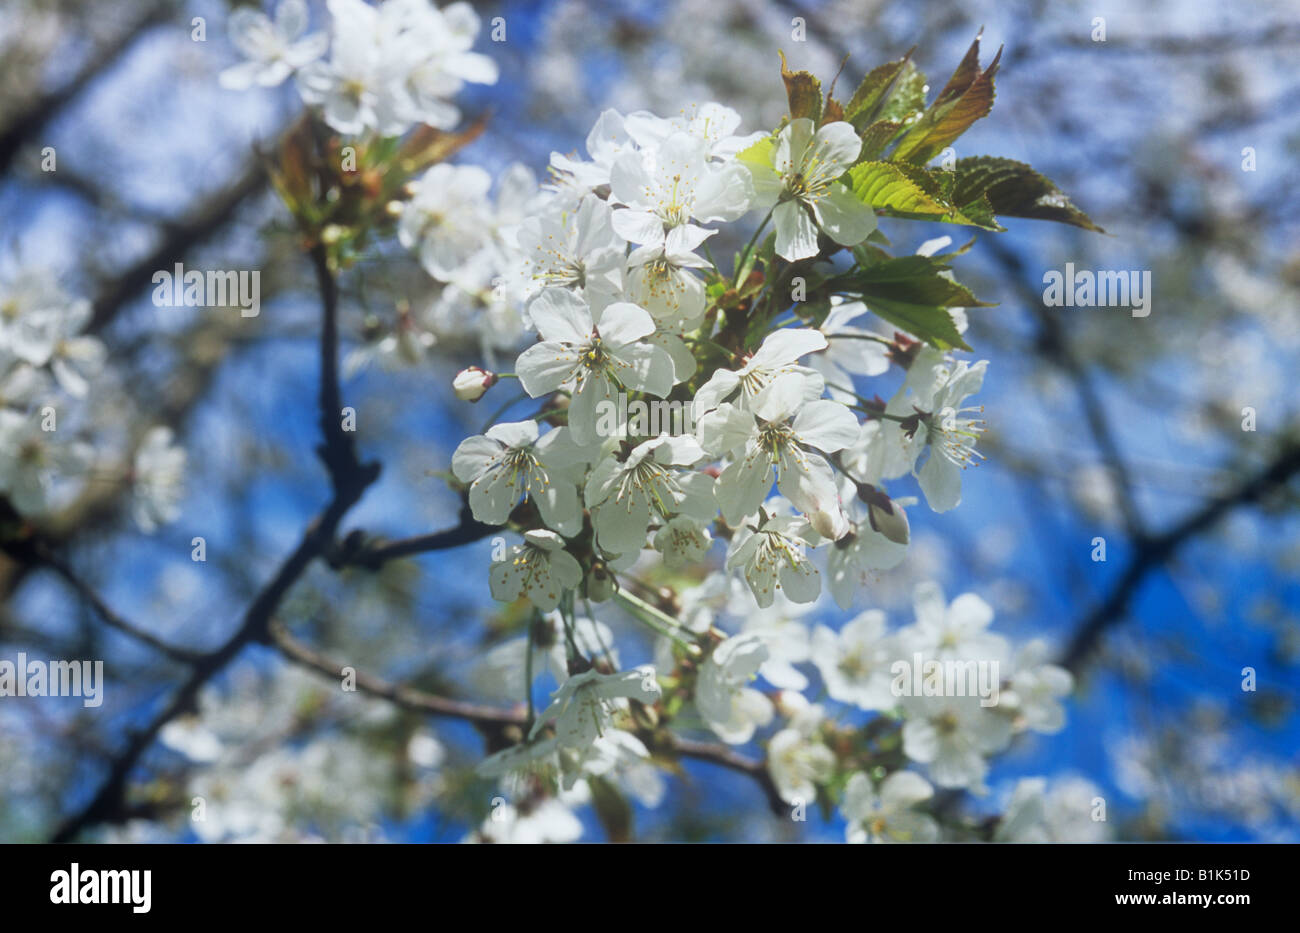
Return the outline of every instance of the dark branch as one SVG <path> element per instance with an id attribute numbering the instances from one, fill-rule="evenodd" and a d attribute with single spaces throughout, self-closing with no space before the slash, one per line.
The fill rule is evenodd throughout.
<path id="1" fill-rule="evenodd" d="M 316 243 L 310 253 L 322 300 L 322 319 L 320 335 L 320 354 L 319 417 L 323 441 L 317 452 L 327 468 L 336 492 L 350 485 L 360 483 L 364 487 L 377 479 L 380 465 L 372 462 L 363 466 L 358 459 L 353 434 L 344 429 L 338 369 L 338 285 L 325 244 Z"/>
<path id="2" fill-rule="evenodd" d="M 1300 471 L 1300 444 L 1291 444 L 1280 451 L 1270 464 L 1245 481 L 1233 491 L 1211 500 L 1201 508 L 1167 531 L 1146 540 L 1132 557 L 1119 581 L 1107 597 L 1080 625 L 1059 663 L 1076 673 L 1096 648 L 1105 632 L 1123 620 L 1132 599 L 1149 574 L 1172 558 L 1184 543 L 1209 529 L 1234 509 L 1257 502 L 1270 492 L 1285 484 Z"/>
<path id="3" fill-rule="evenodd" d="M 1103 405 L 1094 388 L 1090 375 L 1071 350 L 1065 330 L 1058 317 L 1043 305 L 1020 257 L 1002 243 L 990 239 L 987 243 L 990 252 L 1008 274 L 1026 306 L 1034 315 L 1039 326 L 1037 346 L 1043 357 L 1056 366 L 1072 380 L 1092 438 L 1115 483 L 1117 502 L 1126 532 L 1133 541 L 1140 544 L 1148 534 L 1136 502 L 1132 477 L 1119 448 Z"/>
<path id="4" fill-rule="evenodd" d="M 332 567 L 359 566 L 376 571 L 388 561 L 430 552 L 454 548 L 475 542 L 504 530 L 501 526 L 486 524 L 474 519 L 468 505 L 463 505 L 457 526 L 437 532 L 389 541 L 367 541 L 361 532 L 355 531 L 348 535 L 335 551 L 328 557 Z"/>
<path id="5" fill-rule="evenodd" d="M 355 685 L 361 692 L 387 700 L 404 709 L 419 713 L 465 720 L 479 725 L 498 726 L 511 725 L 524 726 L 527 715 L 522 711 L 503 709 L 447 698 L 399 684 L 394 684 L 353 669 Z M 294 662 L 323 674 L 337 682 L 342 679 L 345 665 L 320 653 L 294 638 L 283 625 L 276 624 L 271 627 L 274 642 L 284 656 Z"/>
<path id="6" fill-rule="evenodd" d="M 35 559 L 54 570 L 100 617 L 106 625 L 150 647 L 175 661 L 187 664 L 197 663 L 203 656 L 201 652 L 171 644 L 129 622 L 109 607 L 92 587 L 75 572 L 69 564 L 42 542 L 36 541 L 31 546 L 31 552 Z"/>
<path id="7" fill-rule="evenodd" d="M 770 808 L 775 815 L 786 815 L 791 808 L 781 797 L 764 761 L 745 758 L 727 747 L 673 736 L 669 748 L 682 757 L 708 762 L 746 775 L 756 781 L 766 796 Z"/>
<path id="8" fill-rule="evenodd" d="M 155 272 L 170 268 L 196 246 L 207 240 L 233 219 L 240 206 L 265 189 L 267 177 L 261 157 L 252 157 L 230 186 L 213 195 L 184 220 L 167 226 L 162 240 L 152 252 L 103 285 L 94 302 L 91 320 L 87 327 L 87 333 L 99 333 L 112 322 L 125 304 L 149 285 Z"/>
<path id="9" fill-rule="evenodd" d="M 55 842 L 69 842 L 90 825 L 121 819 L 126 812 L 125 792 L 130 775 L 163 727 L 174 718 L 194 709 L 201 689 L 253 642 L 272 644 L 270 623 L 290 588 L 300 579 L 312 561 L 330 551 L 340 522 L 379 475 L 379 463 L 359 464 L 351 440 L 342 431 L 341 422 L 328 418 L 328 409 L 341 397 L 337 379 L 337 286 L 323 254 L 314 252 L 320 278 L 323 313 L 321 352 L 321 389 L 323 448 L 337 453 L 327 460 L 334 494 L 326 509 L 308 525 L 297 547 L 249 606 L 238 629 L 222 646 L 196 661 L 187 680 L 164 707 L 143 729 L 133 733 L 126 746 L 112 762 L 109 772 L 90 802 L 63 823 L 52 837 Z"/>

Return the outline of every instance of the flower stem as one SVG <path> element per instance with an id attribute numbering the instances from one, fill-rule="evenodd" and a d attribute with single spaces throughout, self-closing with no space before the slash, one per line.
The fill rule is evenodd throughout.
<path id="1" fill-rule="evenodd" d="M 668 638 L 692 654 L 697 655 L 702 653 L 698 645 L 682 636 L 679 632 L 682 627 L 680 622 L 623 588 L 614 591 L 614 599 L 640 621 L 657 633 Z"/>
<path id="2" fill-rule="evenodd" d="M 746 265 L 750 255 L 758 239 L 771 219 L 774 211 L 774 207 L 767 213 L 742 252 L 735 271 L 735 279 L 732 287 L 740 287 L 740 272 Z"/>

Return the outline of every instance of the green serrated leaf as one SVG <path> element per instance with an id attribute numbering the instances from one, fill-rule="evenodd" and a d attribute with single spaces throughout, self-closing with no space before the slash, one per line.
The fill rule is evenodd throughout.
<path id="1" fill-rule="evenodd" d="M 1001 232 L 1007 229 L 997 222 L 994 210 L 985 196 L 981 195 L 978 199 L 960 207 L 960 214 L 969 224 L 993 231 Z"/>
<path id="2" fill-rule="evenodd" d="M 877 67 L 865 76 L 845 108 L 846 117 L 859 131 L 871 119 L 877 106 L 886 94 L 911 53 L 903 58 Z"/>
<path id="3" fill-rule="evenodd" d="M 1068 197 L 1050 180 L 1026 164 L 1010 159 L 986 156 L 959 159 L 956 164 L 957 178 L 952 195 L 956 203 L 968 205 L 983 200 L 995 215 L 1047 220 L 1064 223 L 1100 233 L 1106 232 L 1091 220 L 1087 214 L 1072 204 Z"/>
<path id="4" fill-rule="evenodd" d="M 860 132 L 862 140 L 862 147 L 859 158 L 865 160 L 875 160 L 903 128 L 901 123 L 882 120 L 872 123 Z"/>
<path id="5" fill-rule="evenodd" d="M 955 180 L 954 173 L 930 170 L 909 163 L 870 162 L 859 164 L 850 170 L 853 192 L 865 203 L 899 218 L 970 225 L 992 230 L 1002 230 L 985 203 L 973 202 L 970 213 L 960 210 L 951 203 L 950 196 Z"/>
<path id="6" fill-rule="evenodd" d="M 904 63 L 893 85 L 873 121 L 882 120 L 906 125 L 919 116 L 925 108 L 925 98 L 926 76 L 909 60 Z"/>
<path id="7" fill-rule="evenodd" d="M 860 201 L 872 207 L 888 209 L 905 213 L 941 216 L 951 211 L 950 205 L 936 199 L 899 167 L 886 162 L 863 162 L 850 169 L 851 188 Z"/>
<path id="8" fill-rule="evenodd" d="M 898 328 L 940 350 L 959 349 L 971 352 L 971 347 L 967 345 L 958 331 L 951 315 L 945 308 L 913 304 L 880 297 L 863 295 L 862 299 L 871 312 Z"/>
<path id="9" fill-rule="evenodd" d="M 861 133 L 873 123 L 888 119 L 886 111 L 892 105 L 901 113 L 895 122 L 901 123 L 909 109 L 902 102 L 915 99 L 915 80 L 919 73 L 911 61 L 915 46 L 900 59 L 878 67 L 865 76 L 845 109 L 846 119 Z M 924 107 L 923 89 L 914 109 L 919 110 Z M 922 74 L 919 87 L 923 88 L 925 82 Z"/>
<path id="10" fill-rule="evenodd" d="M 948 308 L 985 307 L 989 304 L 979 300 L 967 288 L 956 281 L 948 270 L 948 259 L 968 249 L 968 245 L 956 251 L 931 257 L 917 256 L 889 257 L 873 247 L 860 246 L 853 251 L 861 266 L 835 281 L 838 290 L 861 299 L 873 313 L 897 327 L 940 349 L 970 349 L 958 332 Z"/>

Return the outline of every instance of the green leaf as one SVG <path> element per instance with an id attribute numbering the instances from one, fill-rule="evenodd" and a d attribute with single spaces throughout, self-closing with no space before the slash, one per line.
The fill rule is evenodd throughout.
<path id="1" fill-rule="evenodd" d="M 859 158 L 866 160 L 872 160 L 877 158 L 902 129 L 902 123 L 881 120 L 872 123 L 860 132 L 862 140 L 862 147 Z"/>
<path id="2" fill-rule="evenodd" d="M 873 120 L 882 120 L 904 124 L 916 118 L 925 109 L 925 98 L 926 76 L 907 59 L 903 65 L 894 83 Z"/>
<path id="3" fill-rule="evenodd" d="M 981 72 L 979 65 L 979 36 L 977 36 L 957 69 L 934 102 L 904 135 L 892 155 L 893 159 L 923 164 L 931 160 L 960 136 L 976 121 L 991 112 L 994 100 L 994 79 L 1000 64 L 1001 48 L 986 71 Z"/>
<path id="4" fill-rule="evenodd" d="M 988 206 L 977 201 L 972 203 L 970 212 L 958 209 L 949 201 L 955 180 L 953 173 L 929 170 L 909 163 L 865 162 L 850 169 L 851 187 L 858 198 L 873 207 L 888 211 L 890 215 L 910 219 L 971 225 L 993 230 L 1001 230 Z"/>
<path id="5" fill-rule="evenodd" d="M 1065 194 L 1050 180 L 1026 164 L 1006 158 L 979 156 L 957 160 L 953 199 L 956 204 L 968 205 L 983 200 L 996 215 L 1046 220 L 1068 224 L 1099 233 L 1105 232 L 1081 210 L 1073 205 Z"/>
<path id="6" fill-rule="evenodd" d="M 865 267 L 855 269 L 835 282 L 839 291 L 859 297 L 873 313 L 897 327 L 940 349 L 970 349 L 958 332 L 948 308 L 963 307 L 988 307 L 988 303 L 979 301 L 967 288 L 954 280 L 948 270 L 947 260 L 965 249 L 934 257 L 908 256 L 891 258 L 873 247 L 859 247 L 854 254 Z"/>
<path id="7" fill-rule="evenodd" d="M 908 214 L 919 214 L 941 216 L 951 211 L 949 206 L 928 193 L 899 167 L 886 162 L 863 162 L 850 169 L 851 188 L 856 196 L 864 203 L 875 208 L 884 208 Z"/>
<path id="8" fill-rule="evenodd" d="M 972 349 L 962 338 L 949 312 L 941 307 L 921 305 L 875 296 L 865 296 L 861 297 L 870 310 L 885 321 L 940 350 L 959 349 L 968 351 Z"/>
<path id="9" fill-rule="evenodd" d="M 777 144 L 777 139 L 775 133 L 759 140 L 743 150 L 736 156 L 739 161 L 753 167 L 773 171 L 773 161 Z"/>
<path id="10" fill-rule="evenodd" d="M 789 105 L 789 111 L 791 119 L 809 118 L 816 124 L 821 120 L 823 100 L 820 81 L 808 71 L 789 72 L 783 51 L 780 53 L 782 78 L 785 84 Z"/>
<path id="11" fill-rule="evenodd" d="M 888 92 L 898 74 L 911 55 L 910 50 L 906 56 L 896 61 L 887 63 L 874 69 L 864 77 L 845 109 L 846 117 L 859 131 L 873 119 L 875 110 Z"/>

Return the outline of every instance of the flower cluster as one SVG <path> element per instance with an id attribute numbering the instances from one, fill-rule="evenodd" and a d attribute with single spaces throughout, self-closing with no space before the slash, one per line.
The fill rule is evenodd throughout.
<path id="1" fill-rule="evenodd" d="M 502 826 L 485 823 L 479 838 L 573 838 L 577 831 L 560 802 L 583 799 L 594 777 L 640 796 L 668 726 L 681 717 L 730 745 L 765 741 L 771 786 L 792 807 L 821 798 L 846 814 L 849 840 L 915 841 L 962 836 L 924 809 L 936 786 L 984 793 L 988 759 L 1020 732 L 1060 730 L 1071 679 L 1034 643 L 1019 651 L 987 630 L 993 610 L 973 593 L 948 603 L 933 584 L 917 589 L 914 623 L 891 633 L 881 610 L 867 609 L 837 630 L 803 621 L 830 597 L 845 611 L 860 603 L 874 577 L 905 560 L 915 497 L 896 496 L 895 482 L 913 480 L 931 511 L 944 513 L 961 503 L 963 470 L 981 458 L 982 409 L 968 402 L 981 388 L 988 362 L 964 359 L 965 307 L 980 304 L 949 274 L 943 237 L 904 257 L 889 257 L 876 215 L 914 211 L 878 200 L 881 180 L 918 179 L 934 218 L 997 229 L 991 214 L 963 215 L 913 159 L 905 171 L 878 161 L 884 142 L 863 131 L 870 114 L 790 91 L 790 116 L 774 131 L 744 132 L 741 114 L 719 103 L 699 103 L 671 116 L 604 111 L 578 154 L 552 154 L 545 183 L 515 164 L 495 183 L 483 168 L 437 159 L 393 184 L 372 180 L 397 239 L 434 282 L 435 298 L 418 312 L 399 303 L 397 329 L 373 337 L 349 362 L 417 363 L 449 334 L 475 334 L 485 359 L 455 377 L 454 396 L 471 403 L 513 379 L 522 391 L 454 450 L 450 474 L 475 520 L 518 536 L 492 558 L 487 585 L 527 632 L 487 652 L 479 677 L 529 704 L 525 730 L 478 768 L 519 793 Z M 479 23 L 464 3 L 438 10 L 426 0 L 334 0 L 329 60 L 295 4 L 285 0 L 276 22 L 252 13 L 236 23 L 237 43 L 254 61 L 227 73 L 227 84 L 275 83 L 296 70 L 303 98 L 331 129 L 362 144 L 378 174 L 401 173 L 397 137 L 419 123 L 445 132 L 461 119 L 450 98 L 464 83 L 496 80 L 490 61 L 470 51 Z M 656 663 L 624 667 L 612 630 L 591 608 L 611 602 L 657 635 Z M 555 680 L 550 704 L 533 709 L 535 679 Z M 824 704 L 804 698 L 814 673 L 826 691 Z M 930 132 L 883 120 L 881 135 Z M 871 313 L 892 327 L 872 329 Z"/>
<path id="2" fill-rule="evenodd" d="M 736 135 L 741 118 L 720 104 L 707 104 L 674 118 L 603 113 L 587 142 L 589 160 L 553 155 L 551 185 L 530 199 L 530 214 L 505 237 L 492 235 L 486 174 L 473 167 L 438 166 L 425 177 L 401 221 L 402 238 L 433 276 L 446 276 L 483 248 L 477 239 L 493 239 L 498 267 L 525 267 L 518 327 L 538 336 L 516 359 L 515 374 L 528 396 L 546 401 L 537 419 L 498 424 L 460 446 L 453 465 L 478 520 L 503 525 L 523 502 L 534 516 L 513 525 L 530 536 L 494 575 L 543 580 L 548 585 L 500 587 L 502 594 L 528 593 L 541 610 L 550 610 L 595 567 L 626 568 L 651 546 L 673 563 L 700 559 L 716 533 L 729 542 L 727 565 L 748 582 L 760 606 L 769 605 L 779 589 L 799 603 L 817 599 L 824 575 L 839 604 L 849 607 L 868 575 L 901 562 L 909 537 L 903 501 L 889 498 L 884 482 L 915 473 L 931 507 L 942 512 L 958 504 L 962 469 L 979 456 L 975 445 L 984 425 L 963 402 L 980 386 L 986 364 L 961 361 L 897 334 L 890 339 L 853 323 L 867 315 L 866 304 L 836 296 L 823 322 L 807 327 L 793 303 L 773 294 L 768 315 L 737 338 L 735 322 L 713 297 L 728 284 L 705 250 L 726 224 L 774 204 L 773 254 L 804 259 L 820 228 L 838 246 L 855 246 L 874 230 L 874 213 L 837 180 L 858 155 L 851 126 L 831 122 L 813 134 L 803 119 L 773 135 Z M 642 406 L 675 406 L 690 416 L 691 432 L 649 431 L 637 417 L 617 418 L 629 399 Z M 906 379 L 887 404 L 858 394 L 854 379 L 887 372 L 894 360 L 906 368 Z M 565 585 L 552 585 L 552 566 L 564 566 Z M 811 557 L 825 552 L 824 573 Z M 571 546 L 590 527 L 581 550 Z"/>
<path id="3" fill-rule="evenodd" d="M 70 297 L 49 272 L 31 268 L 0 282 L 0 501 L 26 518 L 40 518 L 89 488 L 95 478 L 122 479 L 131 491 L 131 511 L 140 529 L 148 533 L 177 517 L 185 464 L 185 452 L 173 444 L 170 428 L 154 427 L 135 440 L 132 460 L 110 471 L 98 462 L 110 439 L 92 437 L 87 414 L 96 401 L 90 387 L 103 372 L 107 351 L 100 339 L 85 333 L 93 312 L 89 300 Z"/>
<path id="4" fill-rule="evenodd" d="M 494 84 L 498 69 L 489 57 L 470 51 L 481 25 L 470 4 L 459 1 L 441 10 L 425 0 L 390 0 L 377 8 L 361 0 L 328 0 L 332 23 L 331 34 L 304 34 L 309 26 L 307 8 L 303 0 L 281 0 L 274 20 L 259 11 L 241 8 L 230 16 L 231 42 L 248 60 L 221 73 L 221 84 L 232 89 L 276 86 L 294 74 L 304 102 L 319 107 L 326 122 L 339 133 L 355 135 L 369 130 L 396 137 L 419 123 L 447 130 L 460 122 L 460 111 L 449 101 L 466 82 Z"/>

